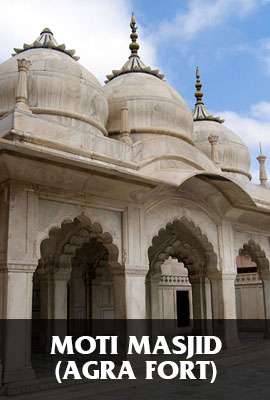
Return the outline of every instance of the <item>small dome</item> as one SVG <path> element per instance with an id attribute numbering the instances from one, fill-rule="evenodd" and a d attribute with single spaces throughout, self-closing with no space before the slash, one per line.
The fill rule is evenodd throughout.
<path id="1" fill-rule="evenodd" d="M 219 157 L 220 167 L 225 172 L 244 176 L 250 178 L 250 155 L 247 146 L 242 141 L 238 135 L 237 135 L 222 124 L 214 121 L 206 121 L 194 121 L 194 134 L 193 138 L 195 146 L 208 156 L 210 159 L 211 155 L 211 146 L 208 140 L 209 135 L 218 136 L 218 142 L 217 146 Z"/>
<path id="2" fill-rule="evenodd" d="M 130 26 L 132 31 L 130 36 L 132 40 L 130 46 L 131 54 L 128 60 L 120 70 L 114 70 L 113 73 L 107 76 L 108 80 L 104 88 L 105 94 L 109 104 L 109 115 L 107 129 L 110 135 L 117 135 L 121 133 L 121 109 L 126 106 L 128 110 L 128 124 L 134 142 L 143 139 L 146 134 L 164 134 L 178 137 L 192 143 L 192 131 L 193 127 L 192 114 L 182 97 L 166 82 L 163 80 L 163 76 L 158 70 L 152 69 L 143 63 L 138 54 L 139 45 L 137 42 L 137 29 L 134 15 L 132 15 Z"/>
<path id="3" fill-rule="evenodd" d="M 217 136 L 217 145 L 220 168 L 225 172 L 238 177 L 251 179 L 250 170 L 250 156 L 248 148 L 243 142 L 239 136 L 223 125 L 223 120 L 210 114 L 207 109 L 203 101 L 202 84 L 200 78 L 199 68 L 196 68 L 196 89 L 195 96 L 197 100 L 195 106 L 193 114 L 194 124 L 193 140 L 196 147 L 211 158 L 211 146 L 209 142 L 209 136 Z"/>
<path id="4" fill-rule="evenodd" d="M 58 45 L 50 30 L 47 28 L 41 32 L 40 36 L 33 44 L 29 45 L 25 44 L 23 49 L 15 49 L 15 55 L 0 65 L 0 116 L 13 110 L 15 105 L 16 89 L 18 77 L 18 67 L 17 60 L 25 58 L 31 62 L 28 75 L 28 100 L 31 111 L 45 118 L 73 128 L 95 133 L 100 134 L 107 134 L 105 126 L 107 121 L 108 113 L 108 104 L 103 92 L 103 88 L 95 77 L 86 69 L 77 62 L 78 57 L 74 56 L 74 50 L 66 50 L 65 45 Z"/>

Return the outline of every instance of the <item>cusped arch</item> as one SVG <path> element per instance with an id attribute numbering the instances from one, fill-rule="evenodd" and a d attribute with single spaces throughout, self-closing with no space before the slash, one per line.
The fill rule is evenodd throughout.
<path id="1" fill-rule="evenodd" d="M 268 272 L 270 271 L 270 266 L 269 261 L 264 251 L 259 244 L 254 241 L 254 240 L 250 239 L 246 244 L 245 242 L 243 246 L 239 251 L 239 255 L 248 255 L 251 259 L 254 263 L 255 262 L 258 268 L 259 273 Z"/>
<path id="2" fill-rule="evenodd" d="M 194 222 L 186 217 L 182 217 L 181 219 L 176 219 L 172 222 L 168 223 L 164 228 L 160 229 L 157 235 L 153 237 L 151 245 L 148 250 L 148 254 L 150 266 L 150 273 L 160 273 L 163 262 L 170 257 L 176 258 L 186 266 L 189 270 L 190 274 L 197 273 L 199 268 L 205 271 L 206 269 L 214 271 L 217 267 L 217 256 L 212 245 L 205 234 L 201 231 L 200 227 L 196 226 Z"/>
<path id="3" fill-rule="evenodd" d="M 102 226 L 96 222 L 92 222 L 86 215 L 81 215 L 71 220 L 64 220 L 60 227 L 54 227 L 50 229 L 48 238 L 43 240 L 40 247 L 41 257 L 39 263 L 39 269 L 52 269 L 69 267 L 78 250 L 85 244 L 90 243 L 93 239 L 104 246 L 108 255 L 108 262 L 114 265 L 118 265 L 118 257 L 119 253 L 118 248 L 113 242 L 111 234 L 107 232 L 103 232 Z"/>

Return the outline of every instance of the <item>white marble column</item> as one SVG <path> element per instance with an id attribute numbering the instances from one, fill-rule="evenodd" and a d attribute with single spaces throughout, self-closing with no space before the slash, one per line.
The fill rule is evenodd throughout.
<path id="1" fill-rule="evenodd" d="M 231 319 L 237 320 L 236 307 L 235 284 L 236 275 L 234 274 L 223 274 L 221 275 L 223 306 L 223 315 L 224 319 Z"/>
<path id="2" fill-rule="evenodd" d="M 40 299 L 40 318 L 43 319 L 52 319 L 53 317 L 53 278 L 52 278 L 50 273 L 45 273 L 47 274 L 39 274 Z"/>
<path id="3" fill-rule="evenodd" d="M 88 309 L 92 307 L 92 300 L 86 298 L 87 292 L 86 287 L 86 283 L 82 276 L 78 274 L 78 276 L 72 277 L 70 285 L 70 319 L 87 319 L 87 310 L 89 311 L 89 315 L 92 317 L 91 310 Z M 90 279 L 88 285 L 92 285 L 92 292 L 95 286 Z M 87 308 L 87 301 L 90 303 Z"/>
<path id="4" fill-rule="evenodd" d="M 144 217 L 143 208 L 138 206 L 128 206 L 123 215 L 123 264 L 125 267 L 125 286 L 126 308 L 126 315 L 127 319 L 146 319 L 146 275 L 149 269 L 146 258 L 147 252 L 145 248 L 144 231 Z"/>
<path id="5" fill-rule="evenodd" d="M 3 318 L 6 319 L 4 340 L 5 340 L 3 357 L 4 363 L 4 375 L 3 379 L 4 383 L 26 380 L 34 378 L 34 373 L 31 366 L 31 328 L 32 306 L 32 283 L 33 275 L 36 265 L 9 265 L 1 269 L 1 279 L 3 283 L 4 292 L 3 297 Z"/>
<path id="6" fill-rule="evenodd" d="M 135 335 L 138 337 L 148 334 L 146 320 L 147 316 L 146 307 L 146 276 L 148 269 L 144 266 L 137 266 L 131 267 L 130 265 L 126 265 L 125 276 L 126 314 L 127 322 L 126 327 L 127 337 L 131 335 Z M 143 362 L 141 357 L 132 356 L 132 362 L 137 363 Z"/>
<path id="7" fill-rule="evenodd" d="M 9 182 L 1 186 L 0 203 L 0 214 L 1 218 L 0 235 L 0 278 L 2 291 L 1 296 L 1 310 L 2 318 L 6 320 L 4 328 L 3 361 L 3 379 L 4 383 L 30 379 L 35 376 L 31 367 L 31 329 L 32 307 L 33 274 L 37 266 L 38 261 L 36 244 L 38 229 L 38 206 L 39 208 L 38 196 L 32 188 L 16 182 Z"/>
<path id="8" fill-rule="evenodd" d="M 148 300 L 150 301 L 149 310 L 150 314 L 148 318 L 156 320 L 161 318 L 160 306 L 159 289 L 159 285 L 161 277 L 161 276 L 160 272 L 158 274 L 150 276 L 148 281 L 147 282 L 149 293 Z"/>
<path id="9" fill-rule="evenodd" d="M 193 319 L 198 320 L 202 320 L 206 318 L 206 308 L 205 287 L 205 278 L 202 276 L 196 275 L 194 276 L 190 276 L 189 279 L 192 286 L 193 311 Z"/>
<path id="10" fill-rule="evenodd" d="M 125 274 L 124 269 L 119 265 L 115 265 L 117 266 L 112 266 L 111 269 L 113 277 L 113 282 L 114 304 L 114 318 L 117 319 L 121 320 L 126 318 L 126 297 L 125 278 Z"/>
<path id="11" fill-rule="evenodd" d="M 192 293 L 193 313 L 194 327 L 196 327 L 205 334 L 210 334 L 212 331 L 212 309 L 211 288 L 209 279 L 204 276 L 196 275 L 194 276 L 190 276 L 189 279 L 192 286 Z"/>
<path id="12" fill-rule="evenodd" d="M 61 268 L 53 273 L 53 303 L 54 307 L 53 310 L 53 318 L 56 319 L 67 319 L 67 287 L 68 281 L 70 277 L 70 270 Z"/>
<path id="13" fill-rule="evenodd" d="M 235 284 L 236 272 L 235 261 L 234 242 L 234 234 L 231 222 L 227 221 L 223 221 L 221 225 L 218 226 L 218 237 L 220 261 L 221 296 L 219 300 L 222 306 L 222 317 L 224 325 L 224 335 L 227 346 L 234 346 L 240 343 L 239 342 L 237 321 L 236 304 Z"/>
<path id="14" fill-rule="evenodd" d="M 212 313 L 212 316 L 213 320 L 223 319 L 223 310 L 222 289 L 222 282 L 221 278 L 220 273 L 215 273 L 210 275 L 209 275 L 208 279 L 209 278 L 211 290 Z"/>
<path id="15" fill-rule="evenodd" d="M 148 269 L 144 266 L 135 266 L 133 267 L 129 266 L 125 271 L 125 282 L 126 304 L 126 315 L 127 319 L 146 319 L 146 276 Z"/>
<path id="16" fill-rule="evenodd" d="M 261 273 L 261 277 L 263 284 L 263 291 L 264 301 L 265 319 L 265 336 L 266 338 L 270 338 L 270 271 L 264 271 Z"/>
<path id="17" fill-rule="evenodd" d="M 235 282 L 236 274 L 221 274 L 220 276 L 221 282 L 220 282 L 222 290 L 221 293 L 221 297 L 223 313 L 224 333 L 224 337 L 225 343 L 227 347 L 231 347 L 239 345 L 239 341 L 237 321 L 236 304 L 235 286 Z"/>

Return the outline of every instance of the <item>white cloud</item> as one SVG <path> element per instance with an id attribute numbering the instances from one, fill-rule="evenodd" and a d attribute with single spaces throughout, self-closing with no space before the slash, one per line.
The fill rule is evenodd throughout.
<path id="1" fill-rule="evenodd" d="M 245 16 L 255 9 L 257 7 L 264 4 L 265 0 L 189 0 L 187 11 L 184 13 L 178 13 L 175 17 L 173 21 L 167 21 L 161 25 L 160 35 L 164 37 L 171 37 L 175 36 L 187 40 L 191 39 L 200 32 L 210 27 L 214 27 L 227 20 L 231 15 L 235 15 L 241 17 Z"/>
<path id="2" fill-rule="evenodd" d="M 261 61 L 266 68 L 266 72 L 269 73 L 270 73 L 270 38 L 265 38 L 261 40 L 260 40 L 257 47 L 252 51 L 254 52 L 256 57 Z"/>
<path id="3" fill-rule="evenodd" d="M 226 111 L 220 113 L 225 120 L 227 126 L 240 135 L 244 142 L 253 149 L 258 148 L 258 143 L 260 142 L 266 146 L 270 146 L 270 122 L 268 118 L 264 120 L 260 118 L 256 118 L 251 112 L 246 115 L 242 115 L 235 112 L 230 111 Z M 256 110 L 256 105 L 251 108 Z"/>
<path id="4" fill-rule="evenodd" d="M 255 118 L 259 118 L 260 120 L 269 121 L 270 121 L 270 102 L 263 101 L 256 104 L 251 107 L 251 113 Z"/>
<path id="5" fill-rule="evenodd" d="M 24 42 L 31 43 L 36 39 L 43 28 L 48 26 L 54 33 L 55 37 L 59 43 L 65 43 L 68 48 L 75 48 L 77 53 L 80 57 L 80 62 L 102 81 L 111 70 L 120 68 L 127 59 L 129 54 L 130 30 L 129 26 L 130 18 L 130 0 L 75 0 L 49 0 L 45 1 L 37 0 L 11 0 L 1 3 L 1 18 L 0 31 L 1 43 L 0 58 L 2 62 L 11 55 L 14 47 L 21 47 Z M 139 27 L 141 50 L 140 52 L 145 63 L 155 65 L 156 61 L 155 48 L 143 35 L 142 29 Z"/>
<path id="6" fill-rule="evenodd" d="M 249 111 L 245 114 L 241 114 L 231 111 L 216 112 L 215 114 L 220 115 L 225 119 L 225 125 L 241 137 L 244 142 L 249 148 L 252 160 L 251 171 L 254 181 L 258 182 L 259 171 L 258 170 L 258 163 L 256 159 L 259 153 L 259 143 L 261 143 L 263 152 L 268 157 L 267 162 L 267 167 L 269 171 L 270 157 L 270 102 L 263 101 L 251 106 Z"/>

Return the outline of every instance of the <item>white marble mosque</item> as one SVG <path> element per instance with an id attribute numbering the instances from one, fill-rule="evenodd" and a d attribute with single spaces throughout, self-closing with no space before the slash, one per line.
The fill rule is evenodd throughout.
<path id="1" fill-rule="evenodd" d="M 196 103 L 193 111 L 159 71 L 144 64 L 140 57 L 136 21 L 132 15 L 130 57 L 121 69 L 112 71 L 103 87 L 92 74 L 80 64 L 74 50 L 70 50 L 63 44 L 59 45 L 50 29 L 45 28 L 32 44 L 25 44 L 0 66 L 0 314 L 2 319 L 172 319 L 180 326 L 191 327 L 193 319 L 270 319 L 270 191 L 265 163 L 266 157 L 261 153 L 258 157 L 260 168 L 260 184 L 253 183 L 250 171 L 250 153 L 242 139 L 226 127 L 226 121 L 209 113 L 204 102 L 200 72 L 196 71 Z M 21 364 L 7 365 L 7 354 L 2 354 L 3 381 L 10 382 L 32 373 L 28 353 Z"/>

